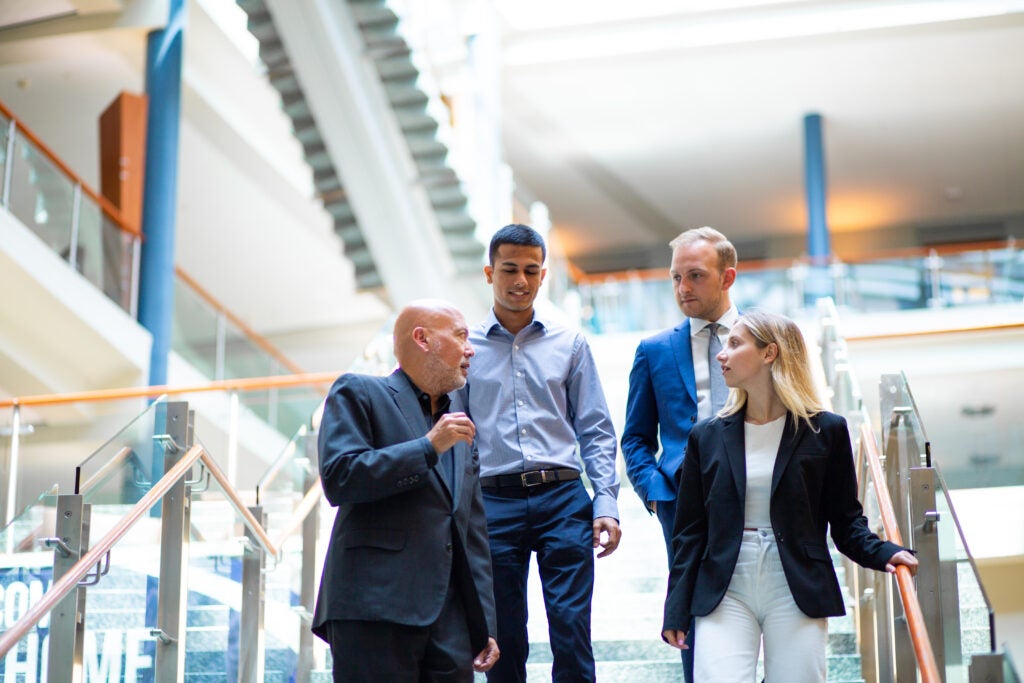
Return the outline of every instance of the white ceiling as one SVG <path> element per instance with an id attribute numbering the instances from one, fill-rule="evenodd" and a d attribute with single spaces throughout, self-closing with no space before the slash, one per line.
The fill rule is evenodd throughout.
<path id="1" fill-rule="evenodd" d="M 1024 213 L 1024 2 L 743 1 L 715 2 L 587 3 L 567 2 L 577 24 L 560 26 L 561 16 L 529 15 L 532 0 L 498 3 L 505 20 L 502 112 L 506 155 L 519 183 L 549 206 L 556 231 L 570 256 L 589 269 L 664 266 L 667 241 L 683 229 L 711 223 L 740 244 L 757 242 L 768 234 L 793 238 L 774 241 L 761 256 L 798 256 L 806 229 L 803 159 L 803 117 L 811 112 L 823 115 L 830 225 L 839 254 L 881 246 L 904 246 L 906 227 L 981 222 Z"/>

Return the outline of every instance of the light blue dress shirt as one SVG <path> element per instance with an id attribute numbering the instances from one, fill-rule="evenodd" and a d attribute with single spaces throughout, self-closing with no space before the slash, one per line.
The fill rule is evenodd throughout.
<path id="1" fill-rule="evenodd" d="M 569 468 L 580 470 L 580 459 L 593 489 L 593 516 L 618 518 L 617 501 L 619 478 L 616 466 L 617 441 L 594 360 L 584 335 L 543 319 L 535 312 L 533 321 L 514 336 L 500 324 L 492 310 L 482 324 L 470 331 L 470 339 L 476 353 L 471 361 L 467 390 L 469 412 L 476 426 L 476 438 L 481 465 L 481 477 L 551 468 Z"/>

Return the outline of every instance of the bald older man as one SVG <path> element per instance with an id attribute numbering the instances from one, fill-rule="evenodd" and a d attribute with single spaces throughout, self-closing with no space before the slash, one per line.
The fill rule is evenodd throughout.
<path id="1" fill-rule="evenodd" d="M 336 681 L 371 682 L 473 681 L 473 671 L 488 671 L 498 659 L 491 567 L 479 476 L 479 460 L 474 444 L 475 428 L 452 393 L 464 385 L 473 352 L 463 314 L 446 302 L 423 299 L 403 308 L 394 325 L 394 351 L 400 367 L 387 378 L 345 374 L 335 382 L 326 400 L 319 436 L 320 474 L 326 498 L 338 509 L 327 552 L 313 622 L 313 632 L 330 644 Z"/>

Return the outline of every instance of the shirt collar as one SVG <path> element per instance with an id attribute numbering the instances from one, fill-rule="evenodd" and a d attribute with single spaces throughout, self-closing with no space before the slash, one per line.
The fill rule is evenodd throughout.
<path id="1" fill-rule="evenodd" d="M 728 331 L 736 324 L 739 317 L 738 309 L 733 303 L 730 307 L 716 322 Z M 690 331 L 691 337 L 697 336 L 702 333 L 710 321 L 699 318 L 690 318 Z"/>
<path id="2" fill-rule="evenodd" d="M 501 324 L 496 315 L 492 306 L 489 312 L 483 323 L 483 330 L 487 336 L 496 329 L 504 330 L 510 334 Z M 549 322 L 546 317 L 535 308 L 534 309 L 533 320 L 524 329 L 534 326 L 538 327 L 543 331 L 547 331 L 549 326 Z"/>
<path id="3" fill-rule="evenodd" d="M 405 372 L 401 370 L 412 388 L 423 412 L 432 422 L 436 422 L 440 415 L 446 414 L 449 410 L 451 402 L 450 395 L 445 394 L 438 398 L 438 408 L 436 413 L 431 414 L 431 396 L 419 388 Z"/>

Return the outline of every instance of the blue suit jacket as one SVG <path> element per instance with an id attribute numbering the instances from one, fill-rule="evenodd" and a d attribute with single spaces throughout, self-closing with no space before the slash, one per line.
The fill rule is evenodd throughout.
<path id="1" fill-rule="evenodd" d="M 621 447 L 627 469 L 627 475 L 635 490 L 644 502 L 675 500 L 677 492 L 675 475 L 682 463 L 690 430 L 697 419 L 697 397 L 690 338 L 690 323 L 688 319 L 674 329 L 664 331 L 644 340 L 639 344 L 630 376 L 625 426 L 621 440 Z M 661 454 L 657 458 L 660 437 Z"/>
<path id="2" fill-rule="evenodd" d="M 479 460 L 476 448 L 460 442 L 439 459 L 427 437 L 431 425 L 419 403 L 415 389 L 405 374 L 398 370 L 387 378 L 345 374 L 336 381 L 326 400 L 319 435 L 319 466 L 324 493 L 337 512 L 327 551 L 313 621 L 313 632 L 324 638 L 327 620 L 353 619 L 419 626 L 434 624 L 441 612 L 452 578 L 461 595 L 474 654 L 483 649 L 496 630 L 490 556 L 479 476 Z M 463 410 L 459 397 L 453 393 L 451 411 Z M 454 458 L 454 479 L 446 467 L 450 456 Z"/>

